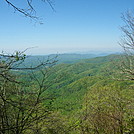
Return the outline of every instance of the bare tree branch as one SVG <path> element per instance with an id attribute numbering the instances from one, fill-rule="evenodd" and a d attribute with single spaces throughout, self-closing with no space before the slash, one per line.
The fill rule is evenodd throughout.
<path id="1" fill-rule="evenodd" d="M 7 4 L 13 8 L 16 13 L 16 11 L 22 14 L 26 17 L 30 18 L 34 20 L 39 20 L 40 19 L 36 14 L 36 9 L 34 7 L 32 2 L 34 1 L 32 0 L 26 0 L 26 2 L 24 3 L 26 3 L 28 7 L 27 8 L 23 7 L 22 8 L 18 7 L 15 3 L 14 5 L 14 2 L 12 2 L 9 0 L 4 0 Z M 41 0 L 42 2 L 47 3 L 48 3 L 52 10 L 55 11 L 54 8 L 53 4 L 51 0 Z"/>
<path id="2" fill-rule="evenodd" d="M 126 13 L 122 15 L 122 20 L 124 21 L 125 25 L 121 27 L 121 29 L 123 33 L 123 35 L 119 44 L 120 44 L 120 45 L 123 49 L 125 54 L 121 55 L 120 61 L 118 63 L 118 69 L 120 70 L 120 74 L 124 75 L 121 77 L 128 80 L 134 80 L 134 14 L 133 12 L 127 11 Z"/>

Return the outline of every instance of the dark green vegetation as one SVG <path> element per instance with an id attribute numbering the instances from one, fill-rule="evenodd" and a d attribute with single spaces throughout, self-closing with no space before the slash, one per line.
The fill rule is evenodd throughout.
<path id="1" fill-rule="evenodd" d="M 111 64 L 110 61 L 115 58 L 115 55 L 112 55 L 104 57 L 99 57 L 92 59 L 81 60 L 81 61 L 74 64 L 68 64 L 62 63 L 64 64 L 59 64 L 50 69 L 52 75 L 50 75 L 49 80 L 50 81 L 55 81 L 55 83 L 51 85 L 47 91 L 48 94 L 53 94 L 51 95 L 55 96 L 55 100 L 53 104 L 54 107 L 59 109 L 64 113 L 71 114 L 72 112 L 76 112 L 77 110 L 81 108 L 82 100 L 84 95 L 90 87 L 91 87 L 99 82 L 100 83 L 106 83 L 106 79 L 108 81 L 110 81 L 110 77 L 108 73 L 107 73 L 105 69 Z"/>
<path id="2" fill-rule="evenodd" d="M 48 91 L 47 89 L 47 94 L 53 95 L 55 99 L 52 105 L 55 110 L 59 111 L 64 116 L 68 118 L 67 122 L 71 122 L 71 124 L 74 129 L 69 129 L 69 133 L 100 133 L 105 134 L 103 133 L 110 134 L 115 133 L 119 134 L 128 133 L 133 133 L 133 129 L 134 122 L 133 118 L 134 110 L 133 111 L 134 105 L 134 93 L 133 88 L 134 90 L 134 85 L 133 81 L 121 81 L 123 80 L 118 81 L 113 79 L 114 73 L 117 77 L 117 70 L 116 64 L 119 60 L 120 56 L 116 55 L 111 55 L 103 57 L 99 57 L 91 59 L 81 60 L 83 61 L 73 64 L 60 64 L 55 66 L 52 69 L 54 72 L 48 80 L 54 80 L 57 82 L 51 86 Z M 118 78 L 119 80 L 120 74 Z"/>
<path id="3" fill-rule="evenodd" d="M 98 57 L 90 59 L 85 59 L 68 63 L 61 61 L 56 65 L 55 62 L 48 60 L 49 62 L 43 66 L 33 69 L 34 68 L 29 69 L 21 70 L 13 71 L 13 69 L 9 70 L 4 70 L 5 76 L 4 78 L 1 74 L 1 80 L 0 84 L 1 88 L 1 97 L 0 101 L 1 105 L 1 125 L 0 129 L 2 134 L 23 134 L 28 133 L 35 134 L 33 133 L 42 134 L 122 134 L 127 133 L 132 134 L 134 131 L 134 83 L 132 80 L 124 81 L 120 79 L 122 75 L 118 75 L 117 64 L 120 60 L 120 55 L 108 55 L 110 56 Z M 14 63 L 18 60 L 22 60 L 15 57 L 15 61 L 12 66 L 17 68 L 29 66 L 28 59 L 23 66 L 19 64 L 14 66 Z M 32 64 L 35 65 L 43 62 L 40 59 L 37 63 Z M 32 62 L 35 60 L 31 60 L 31 64 Z M 2 69 L 0 73 L 3 73 Z M 116 78 L 112 77 L 116 75 Z M 5 64 L 3 61 L 3 65 Z"/>

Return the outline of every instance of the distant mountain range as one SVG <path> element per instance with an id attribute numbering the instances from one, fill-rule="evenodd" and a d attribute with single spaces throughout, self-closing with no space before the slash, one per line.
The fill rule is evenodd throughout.
<path id="1" fill-rule="evenodd" d="M 35 65 L 39 63 L 39 62 L 48 60 L 49 59 L 53 59 L 57 60 L 57 64 L 62 63 L 75 63 L 80 61 L 84 59 L 89 59 L 97 57 L 106 56 L 112 54 L 109 52 L 102 53 L 100 52 L 95 53 L 91 52 L 93 53 L 85 54 L 70 53 L 60 54 L 56 54 L 44 55 L 28 56 L 29 57 L 25 60 L 25 64 L 30 63 L 28 64 Z M 113 53 L 117 55 L 120 53 Z"/>

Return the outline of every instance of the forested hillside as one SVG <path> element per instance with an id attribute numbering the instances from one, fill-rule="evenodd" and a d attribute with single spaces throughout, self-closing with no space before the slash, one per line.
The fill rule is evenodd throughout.
<path id="1" fill-rule="evenodd" d="M 40 60 L 41 64 L 38 69 L 37 66 L 28 68 L 23 68 L 28 65 L 20 66 L 20 63 L 14 64 L 25 57 L 25 54 L 19 60 L 15 57 L 14 61 L 4 58 L 8 63 L 13 62 L 12 66 L 11 72 L 7 70 L 1 70 L 1 74 L 2 73 L 6 72 L 4 76 L 0 78 L 2 82 L 1 85 L 1 102 L 3 102 L 2 106 L 1 117 L 2 121 L 1 130 L 2 133 L 14 133 L 18 134 L 25 133 L 54 134 L 54 133 L 61 134 L 83 134 L 93 133 L 108 134 L 114 134 L 133 133 L 134 127 L 133 129 L 134 117 L 133 118 L 134 111 L 133 109 L 134 105 L 134 85 L 133 81 L 129 80 L 125 81 L 121 79 L 123 76 L 117 73 L 119 71 L 117 66 L 120 62 L 120 55 L 112 55 L 87 59 L 80 60 L 75 63 L 62 63 L 58 64 L 54 61 L 48 62 L 48 64 L 46 60 L 44 65 Z"/>
<path id="2" fill-rule="evenodd" d="M 47 90 L 48 94 L 55 96 L 54 107 L 59 109 L 66 113 L 67 112 L 68 114 L 76 110 L 80 109 L 81 105 L 83 99 L 82 99 L 85 94 L 88 90 L 89 88 L 98 83 L 105 83 L 113 81 L 109 74 L 106 70 L 108 66 L 112 65 L 114 59 L 118 57 L 118 55 L 112 55 L 103 57 L 92 58 L 94 59 L 81 60 L 80 62 L 71 64 L 59 64 L 54 66 L 50 71 L 51 71 L 51 75 L 50 75 L 48 80 L 53 82 L 55 81 L 49 88 L 49 90 Z"/>

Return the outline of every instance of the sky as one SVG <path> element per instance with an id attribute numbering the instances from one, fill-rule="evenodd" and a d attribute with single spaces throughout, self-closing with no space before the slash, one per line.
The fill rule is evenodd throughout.
<path id="1" fill-rule="evenodd" d="M 35 8 L 37 16 L 41 18 L 43 25 L 41 25 L 37 22 L 28 18 L 24 17 L 23 15 L 19 13 L 14 11 L 11 6 L 7 5 L 4 0 L 0 2 L 0 52 L 5 51 L 3 52 L 10 53 L 17 51 L 22 51 L 28 48 L 32 48 L 27 50 L 28 54 L 38 55 L 42 55 L 54 53 L 76 53 L 98 51 L 120 51 L 121 49 L 118 43 L 122 34 L 120 28 L 120 26 L 124 25 L 120 15 L 128 10 L 133 10 L 134 0 L 52 0 L 55 11 L 52 10 L 50 6 L 46 3 L 44 3 L 39 0 L 34 0 L 33 4 Z M 20 0 L 17 4 L 18 0 L 14 0 L 14 4 L 15 3 L 20 7 L 25 7 L 25 0 Z"/>

